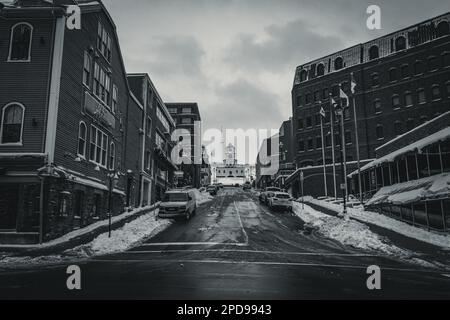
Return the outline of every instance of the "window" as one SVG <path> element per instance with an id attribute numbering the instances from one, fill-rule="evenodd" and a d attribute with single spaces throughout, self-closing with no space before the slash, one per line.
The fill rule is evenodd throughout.
<path id="1" fill-rule="evenodd" d="M 447 52 L 443 53 L 442 57 L 443 61 L 443 66 L 446 67 L 450 67 L 450 52 Z"/>
<path id="2" fill-rule="evenodd" d="M 405 92 L 404 96 L 405 102 L 405 106 L 408 107 L 412 106 L 413 104 L 412 96 L 411 92 Z"/>
<path id="3" fill-rule="evenodd" d="M 374 87 L 379 85 L 379 74 L 377 73 L 373 73 L 371 77 L 372 85 Z"/>
<path id="4" fill-rule="evenodd" d="M 105 74 L 105 88 L 104 101 L 106 105 L 109 105 L 110 99 L 111 93 L 110 95 L 111 85 L 111 79 L 109 75 L 107 74 Z"/>
<path id="5" fill-rule="evenodd" d="M 414 63 L 414 74 L 416 75 L 420 75 L 424 73 L 424 67 L 422 62 L 420 61 L 418 61 Z"/>
<path id="6" fill-rule="evenodd" d="M 338 97 L 339 95 L 339 85 L 334 85 L 332 88 L 332 93 L 333 97 Z"/>
<path id="7" fill-rule="evenodd" d="M 106 30 L 103 25 L 99 22 L 98 24 L 97 43 L 97 49 L 100 51 L 107 61 L 111 61 L 111 38 Z"/>
<path id="8" fill-rule="evenodd" d="M 325 68 L 323 63 L 319 63 L 321 64 L 318 64 L 317 69 L 317 76 L 323 76 L 325 72 Z"/>
<path id="9" fill-rule="evenodd" d="M 447 96 L 450 96 L 450 81 L 447 81 L 446 84 L 446 90 Z"/>
<path id="10" fill-rule="evenodd" d="M 428 58 L 428 70 L 431 72 L 438 70 L 439 66 L 439 62 L 437 58 L 434 56 Z"/>
<path id="11" fill-rule="evenodd" d="M 92 60 L 90 55 L 86 52 L 84 54 L 83 74 L 83 83 L 88 87 L 90 87 L 91 67 L 91 62 Z"/>
<path id="12" fill-rule="evenodd" d="M 439 85 L 436 84 L 432 86 L 432 96 L 433 100 L 439 100 L 441 98 L 440 89 Z"/>
<path id="13" fill-rule="evenodd" d="M 166 132 L 170 132 L 170 127 L 169 123 L 167 119 L 164 115 L 162 111 L 160 106 L 158 106 L 157 111 L 157 117 L 163 126 L 166 131 Z"/>
<path id="14" fill-rule="evenodd" d="M 16 103 L 10 103 L 3 108 L 2 112 L 1 135 L 1 144 L 18 144 L 22 143 L 22 137 L 24 114 L 25 108 L 23 105 Z"/>
<path id="15" fill-rule="evenodd" d="M 118 89 L 116 85 L 113 85 L 112 100 L 111 106 L 112 112 L 115 112 L 117 110 L 118 98 Z"/>
<path id="16" fill-rule="evenodd" d="M 300 81 L 302 82 L 307 80 L 307 71 L 305 70 L 301 70 L 300 75 Z"/>
<path id="17" fill-rule="evenodd" d="M 299 118 L 298 121 L 298 129 L 302 130 L 304 127 L 303 119 Z"/>
<path id="18" fill-rule="evenodd" d="M 415 128 L 415 124 L 413 119 L 409 118 L 408 120 L 407 118 L 406 125 L 406 130 L 409 131 L 413 130 Z"/>
<path id="19" fill-rule="evenodd" d="M 307 146 L 308 144 L 308 150 L 313 150 L 314 148 L 314 146 L 313 139 L 308 139 Z"/>
<path id="20" fill-rule="evenodd" d="M 308 128 L 312 127 L 312 117 L 310 116 L 309 115 L 306 119 L 306 127 Z"/>
<path id="21" fill-rule="evenodd" d="M 421 104 L 426 103 L 426 99 L 425 90 L 422 88 L 421 88 L 417 90 L 418 99 L 418 103 Z"/>
<path id="22" fill-rule="evenodd" d="M 145 166 L 146 170 L 150 170 L 151 168 L 151 152 L 147 150 L 146 152 L 145 159 Z"/>
<path id="23" fill-rule="evenodd" d="M 305 148 L 304 141 L 300 140 L 298 143 L 298 151 L 300 152 L 304 152 L 305 150 Z"/>
<path id="24" fill-rule="evenodd" d="M 189 107 L 186 107 L 182 108 L 182 113 L 185 114 L 190 114 L 192 113 L 192 109 Z"/>
<path id="25" fill-rule="evenodd" d="M 347 144 L 351 144 L 352 142 L 352 138 L 351 131 L 347 130 L 345 132 L 345 143 Z"/>
<path id="26" fill-rule="evenodd" d="M 84 122 L 80 122 L 79 125 L 78 145 L 78 152 L 77 150 L 78 155 L 83 157 L 84 158 L 85 158 L 86 152 L 86 140 L 87 130 L 86 126 Z"/>
<path id="27" fill-rule="evenodd" d="M 402 134 L 402 125 L 400 121 L 395 121 L 394 124 L 394 132 L 396 136 L 398 136 Z"/>
<path id="28" fill-rule="evenodd" d="M 449 28 L 449 23 L 446 21 L 442 21 L 437 25 L 436 29 L 436 33 L 437 37 L 441 37 L 449 34 L 450 33 Z"/>
<path id="29" fill-rule="evenodd" d="M 177 112 L 177 108 L 171 107 L 172 108 L 168 108 L 169 113 L 174 114 L 178 113 Z"/>
<path id="30" fill-rule="evenodd" d="M 107 135 L 95 126 L 91 126 L 90 145 L 90 160 L 95 163 L 104 167 L 106 167 L 106 163 L 107 147 L 108 139 Z"/>
<path id="31" fill-rule="evenodd" d="M 10 40 L 10 45 L 9 52 L 8 61 L 31 61 L 31 46 L 33 29 L 31 25 L 27 23 L 18 23 L 12 27 L 11 31 Z"/>
<path id="32" fill-rule="evenodd" d="M 324 88 L 322 91 L 322 97 L 323 99 L 327 99 L 329 96 L 329 92 L 328 88 Z"/>
<path id="33" fill-rule="evenodd" d="M 395 51 L 398 51 L 406 49 L 406 38 L 403 36 L 399 36 L 395 41 Z"/>
<path id="34" fill-rule="evenodd" d="M 370 47 L 369 52 L 369 60 L 373 60 L 379 58 L 379 50 L 378 46 L 374 45 Z"/>
<path id="35" fill-rule="evenodd" d="M 378 99 L 376 100 L 375 100 L 373 104 L 374 108 L 375 115 L 376 114 L 382 113 L 382 108 L 381 103 L 379 99 Z"/>
<path id="36" fill-rule="evenodd" d="M 162 150 L 165 151 L 165 144 L 164 140 L 158 132 L 156 132 L 155 141 L 156 145 Z"/>
<path id="37" fill-rule="evenodd" d="M 319 126 L 321 121 L 320 116 L 321 118 L 320 114 L 315 114 L 314 117 L 314 121 L 316 126 Z"/>
<path id="38" fill-rule="evenodd" d="M 302 100 L 302 96 L 297 96 L 296 100 L 296 104 L 297 106 L 301 106 Z"/>
<path id="39" fill-rule="evenodd" d="M 152 127 L 152 121 L 150 117 L 147 117 L 146 130 L 148 138 L 149 137 L 151 137 Z"/>
<path id="40" fill-rule="evenodd" d="M 319 91 L 314 91 L 313 98 L 315 103 L 316 102 L 319 100 Z"/>
<path id="41" fill-rule="evenodd" d="M 399 95 L 395 94 L 392 98 L 392 105 L 393 109 L 399 109 L 400 107 L 400 99 Z"/>
<path id="42" fill-rule="evenodd" d="M 321 149 L 322 147 L 322 140 L 320 136 L 317 136 L 316 139 L 316 149 Z"/>
<path id="43" fill-rule="evenodd" d="M 392 68 L 391 70 L 390 68 L 389 74 L 389 78 L 390 82 L 398 81 L 397 80 L 397 70 L 396 68 Z"/>
<path id="44" fill-rule="evenodd" d="M 336 71 L 342 69 L 344 67 L 343 62 L 343 61 L 342 57 L 337 57 L 334 61 L 334 68 Z"/>
<path id="45" fill-rule="evenodd" d="M 100 68 L 98 64 L 98 63 L 95 62 L 94 65 L 94 83 L 93 81 L 94 86 L 93 90 L 95 95 L 98 96 L 100 95 Z"/>
<path id="46" fill-rule="evenodd" d="M 408 78 L 409 76 L 409 69 L 408 65 L 402 65 L 401 68 L 401 75 L 403 79 Z"/>
<path id="47" fill-rule="evenodd" d="M 376 128 L 376 135 L 378 140 L 380 140 L 384 139 L 383 125 L 379 124 L 378 124 Z"/>
<path id="48" fill-rule="evenodd" d="M 115 166 L 115 146 L 114 142 L 111 142 L 110 146 L 109 155 L 109 168 L 112 170 L 114 170 Z"/>
<path id="49" fill-rule="evenodd" d="M 309 93 L 308 92 L 305 96 L 305 103 L 307 104 L 311 103 L 311 94 Z"/>
<path id="50" fill-rule="evenodd" d="M 325 145 L 326 147 L 330 147 L 331 145 L 331 135 L 332 134 L 328 133 L 327 134 L 325 137 Z"/>
<path id="51" fill-rule="evenodd" d="M 182 124 L 192 124 L 192 118 L 182 118 L 181 121 Z"/>

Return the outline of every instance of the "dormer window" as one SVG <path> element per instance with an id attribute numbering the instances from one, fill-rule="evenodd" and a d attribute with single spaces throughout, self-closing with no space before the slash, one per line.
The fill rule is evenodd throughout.
<path id="1" fill-rule="evenodd" d="M 343 68 L 343 61 L 342 57 L 337 57 L 334 61 L 334 68 L 335 70 L 339 70 Z"/>
<path id="2" fill-rule="evenodd" d="M 24 61 L 26 62 L 31 60 L 31 45 L 33 28 L 30 24 L 23 22 L 14 25 L 11 30 L 10 43 L 10 47 L 9 52 L 8 61 Z"/>
<path id="3" fill-rule="evenodd" d="M 406 49 L 406 38 L 403 36 L 399 36 L 395 41 L 395 51 L 398 51 Z"/>
<path id="4" fill-rule="evenodd" d="M 446 21 L 442 21 L 437 25 L 436 32 L 437 37 L 442 37 L 446 35 L 450 34 L 449 25 L 450 24 Z"/>
<path id="5" fill-rule="evenodd" d="M 379 58 L 379 50 L 378 46 L 374 45 L 370 47 L 369 52 L 369 60 L 373 60 Z"/>
<path id="6" fill-rule="evenodd" d="M 323 76 L 325 72 L 325 68 L 323 63 L 320 63 L 317 67 L 317 76 Z"/>

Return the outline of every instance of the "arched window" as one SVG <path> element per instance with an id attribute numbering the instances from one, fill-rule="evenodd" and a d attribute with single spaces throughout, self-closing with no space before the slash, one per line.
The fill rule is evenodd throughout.
<path id="1" fill-rule="evenodd" d="M 369 60 L 371 60 L 379 58 L 379 50 L 378 46 L 374 45 L 369 48 Z"/>
<path id="2" fill-rule="evenodd" d="M 11 30 L 10 43 L 8 61 L 29 61 L 31 53 L 31 45 L 33 29 L 31 25 L 27 23 L 23 22 L 14 25 Z"/>
<path id="3" fill-rule="evenodd" d="M 335 70 L 339 70 L 343 68 L 343 61 L 342 57 L 337 57 L 334 61 L 334 68 Z"/>
<path id="4" fill-rule="evenodd" d="M 109 168 L 113 170 L 115 167 L 115 146 L 114 142 L 111 142 L 110 146 L 109 159 Z"/>
<path id="5" fill-rule="evenodd" d="M 22 143 L 22 136 L 24 115 L 25 107 L 18 103 L 11 103 L 3 107 L 2 113 L 1 134 L 1 143 L 6 144 L 13 143 L 18 144 Z"/>
<path id="6" fill-rule="evenodd" d="M 403 36 L 399 36 L 395 41 L 395 51 L 398 51 L 406 49 L 406 38 Z"/>
<path id="7" fill-rule="evenodd" d="M 323 76 L 325 72 L 325 67 L 323 63 L 319 63 L 321 64 L 318 64 L 317 69 L 317 76 Z"/>
<path id="8" fill-rule="evenodd" d="M 437 37 L 441 37 L 449 34 L 450 32 L 449 27 L 449 23 L 446 21 L 442 21 L 437 25 L 436 32 Z"/>
<path id="9" fill-rule="evenodd" d="M 86 141 L 87 129 L 86 125 L 82 120 L 79 124 L 78 146 L 78 155 L 85 157 L 86 153 Z"/>
<path id="10" fill-rule="evenodd" d="M 306 70 L 302 70 L 300 73 L 300 81 L 302 82 L 307 80 L 307 72 Z"/>

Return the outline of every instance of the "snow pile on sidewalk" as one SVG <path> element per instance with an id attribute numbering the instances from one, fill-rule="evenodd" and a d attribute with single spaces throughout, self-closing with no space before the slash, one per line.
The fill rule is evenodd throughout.
<path id="1" fill-rule="evenodd" d="M 352 217 L 361 221 L 369 223 L 398 233 L 404 236 L 408 237 L 431 244 L 444 248 L 450 248 L 450 235 L 439 234 L 432 231 L 428 231 L 417 227 L 412 226 L 406 223 L 375 212 L 366 211 L 362 208 L 348 208 L 348 214 Z M 342 212 L 342 205 L 333 204 L 323 200 L 314 199 L 310 197 L 307 201 L 338 212 Z"/>
<path id="2" fill-rule="evenodd" d="M 351 246 L 355 248 L 386 253 L 386 254 L 405 257 L 409 256 L 408 252 L 397 247 L 391 244 L 386 240 L 371 231 L 366 225 L 352 220 L 346 221 L 340 218 L 327 215 L 317 211 L 306 205 L 302 208 L 302 204 L 294 202 L 293 212 L 306 223 L 317 229 L 318 233 L 326 237 L 337 241 L 345 245 Z"/>
<path id="3" fill-rule="evenodd" d="M 152 211 L 124 225 L 122 228 L 112 231 L 110 239 L 107 232 L 100 235 L 90 243 L 74 249 L 74 251 L 79 251 L 80 249 L 88 252 L 92 255 L 101 255 L 124 251 L 148 238 L 153 236 L 167 228 L 172 222 L 168 220 L 157 219 L 157 211 Z"/>
<path id="4" fill-rule="evenodd" d="M 214 197 L 209 194 L 209 193 L 205 191 L 201 192 L 197 189 L 192 189 L 192 190 L 195 194 L 197 207 L 198 206 L 202 204 L 213 200 Z"/>

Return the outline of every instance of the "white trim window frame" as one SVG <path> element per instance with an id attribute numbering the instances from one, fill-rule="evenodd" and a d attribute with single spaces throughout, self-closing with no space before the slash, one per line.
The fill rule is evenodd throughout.
<path id="1" fill-rule="evenodd" d="M 98 63 L 96 61 L 94 64 L 94 73 L 93 88 L 93 92 L 95 96 L 99 97 L 100 95 L 100 67 Z"/>
<path id="2" fill-rule="evenodd" d="M 118 89 L 117 85 L 113 84 L 112 95 L 111 110 L 114 114 L 116 112 L 118 103 Z"/>
<path id="3" fill-rule="evenodd" d="M 101 130 L 97 127 L 91 124 L 90 145 L 90 150 L 89 161 L 98 165 L 104 168 L 107 168 L 107 161 L 106 157 L 107 157 L 108 136 Z"/>
<path id="4" fill-rule="evenodd" d="M 83 69 L 83 84 L 88 88 L 92 87 L 91 86 L 92 65 L 92 58 L 89 54 L 88 52 L 84 52 Z"/>
<path id="5" fill-rule="evenodd" d="M 78 136 L 77 155 L 80 157 L 84 159 L 86 159 L 86 155 L 87 135 L 87 127 L 84 121 L 80 121 L 78 131 Z M 81 127 L 83 126 L 84 128 L 84 136 L 82 136 L 81 131 Z M 83 146 L 81 149 L 80 147 L 82 142 Z"/>
<path id="6" fill-rule="evenodd" d="M 106 72 L 105 75 L 105 91 L 104 98 L 103 102 L 109 107 L 110 106 L 109 101 L 110 103 L 111 91 L 111 77 Z"/>
<path id="7" fill-rule="evenodd" d="M 33 27 L 30 23 L 26 22 L 19 22 L 17 23 L 11 27 L 10 36 L 9 48 L 7 62 L 31 62 L 31 51 L 33 36 L 33 31 L 34 31 Z M 30 28 L 30 33 L 28 45 L 28 54 L 27 59 L 12 59 L 11 55 L 12 55 L 13 42 L 14 32 L 15 29 L 21 25 L 24 25 Z"/>
<path id="8" fill-rule="evenodd" d="M 7 104 L 2 108 L 2 113 L 0 129 L 0 145 L 5 146 L 22 146 L 23 144 L 23 135 L 24 123 L 25 107 L 23 104 L 16 102 L 12 102 Z M 5 123 L 5 113 L 8 108 L 14 107 L 15 106 L 19 107 L 21 111 L 20 132 L 19 140 L 15 142 L 3 142 L 4 137 Z M 5 125 L 17 125 L 20 123 L 9 123 Z"/>

